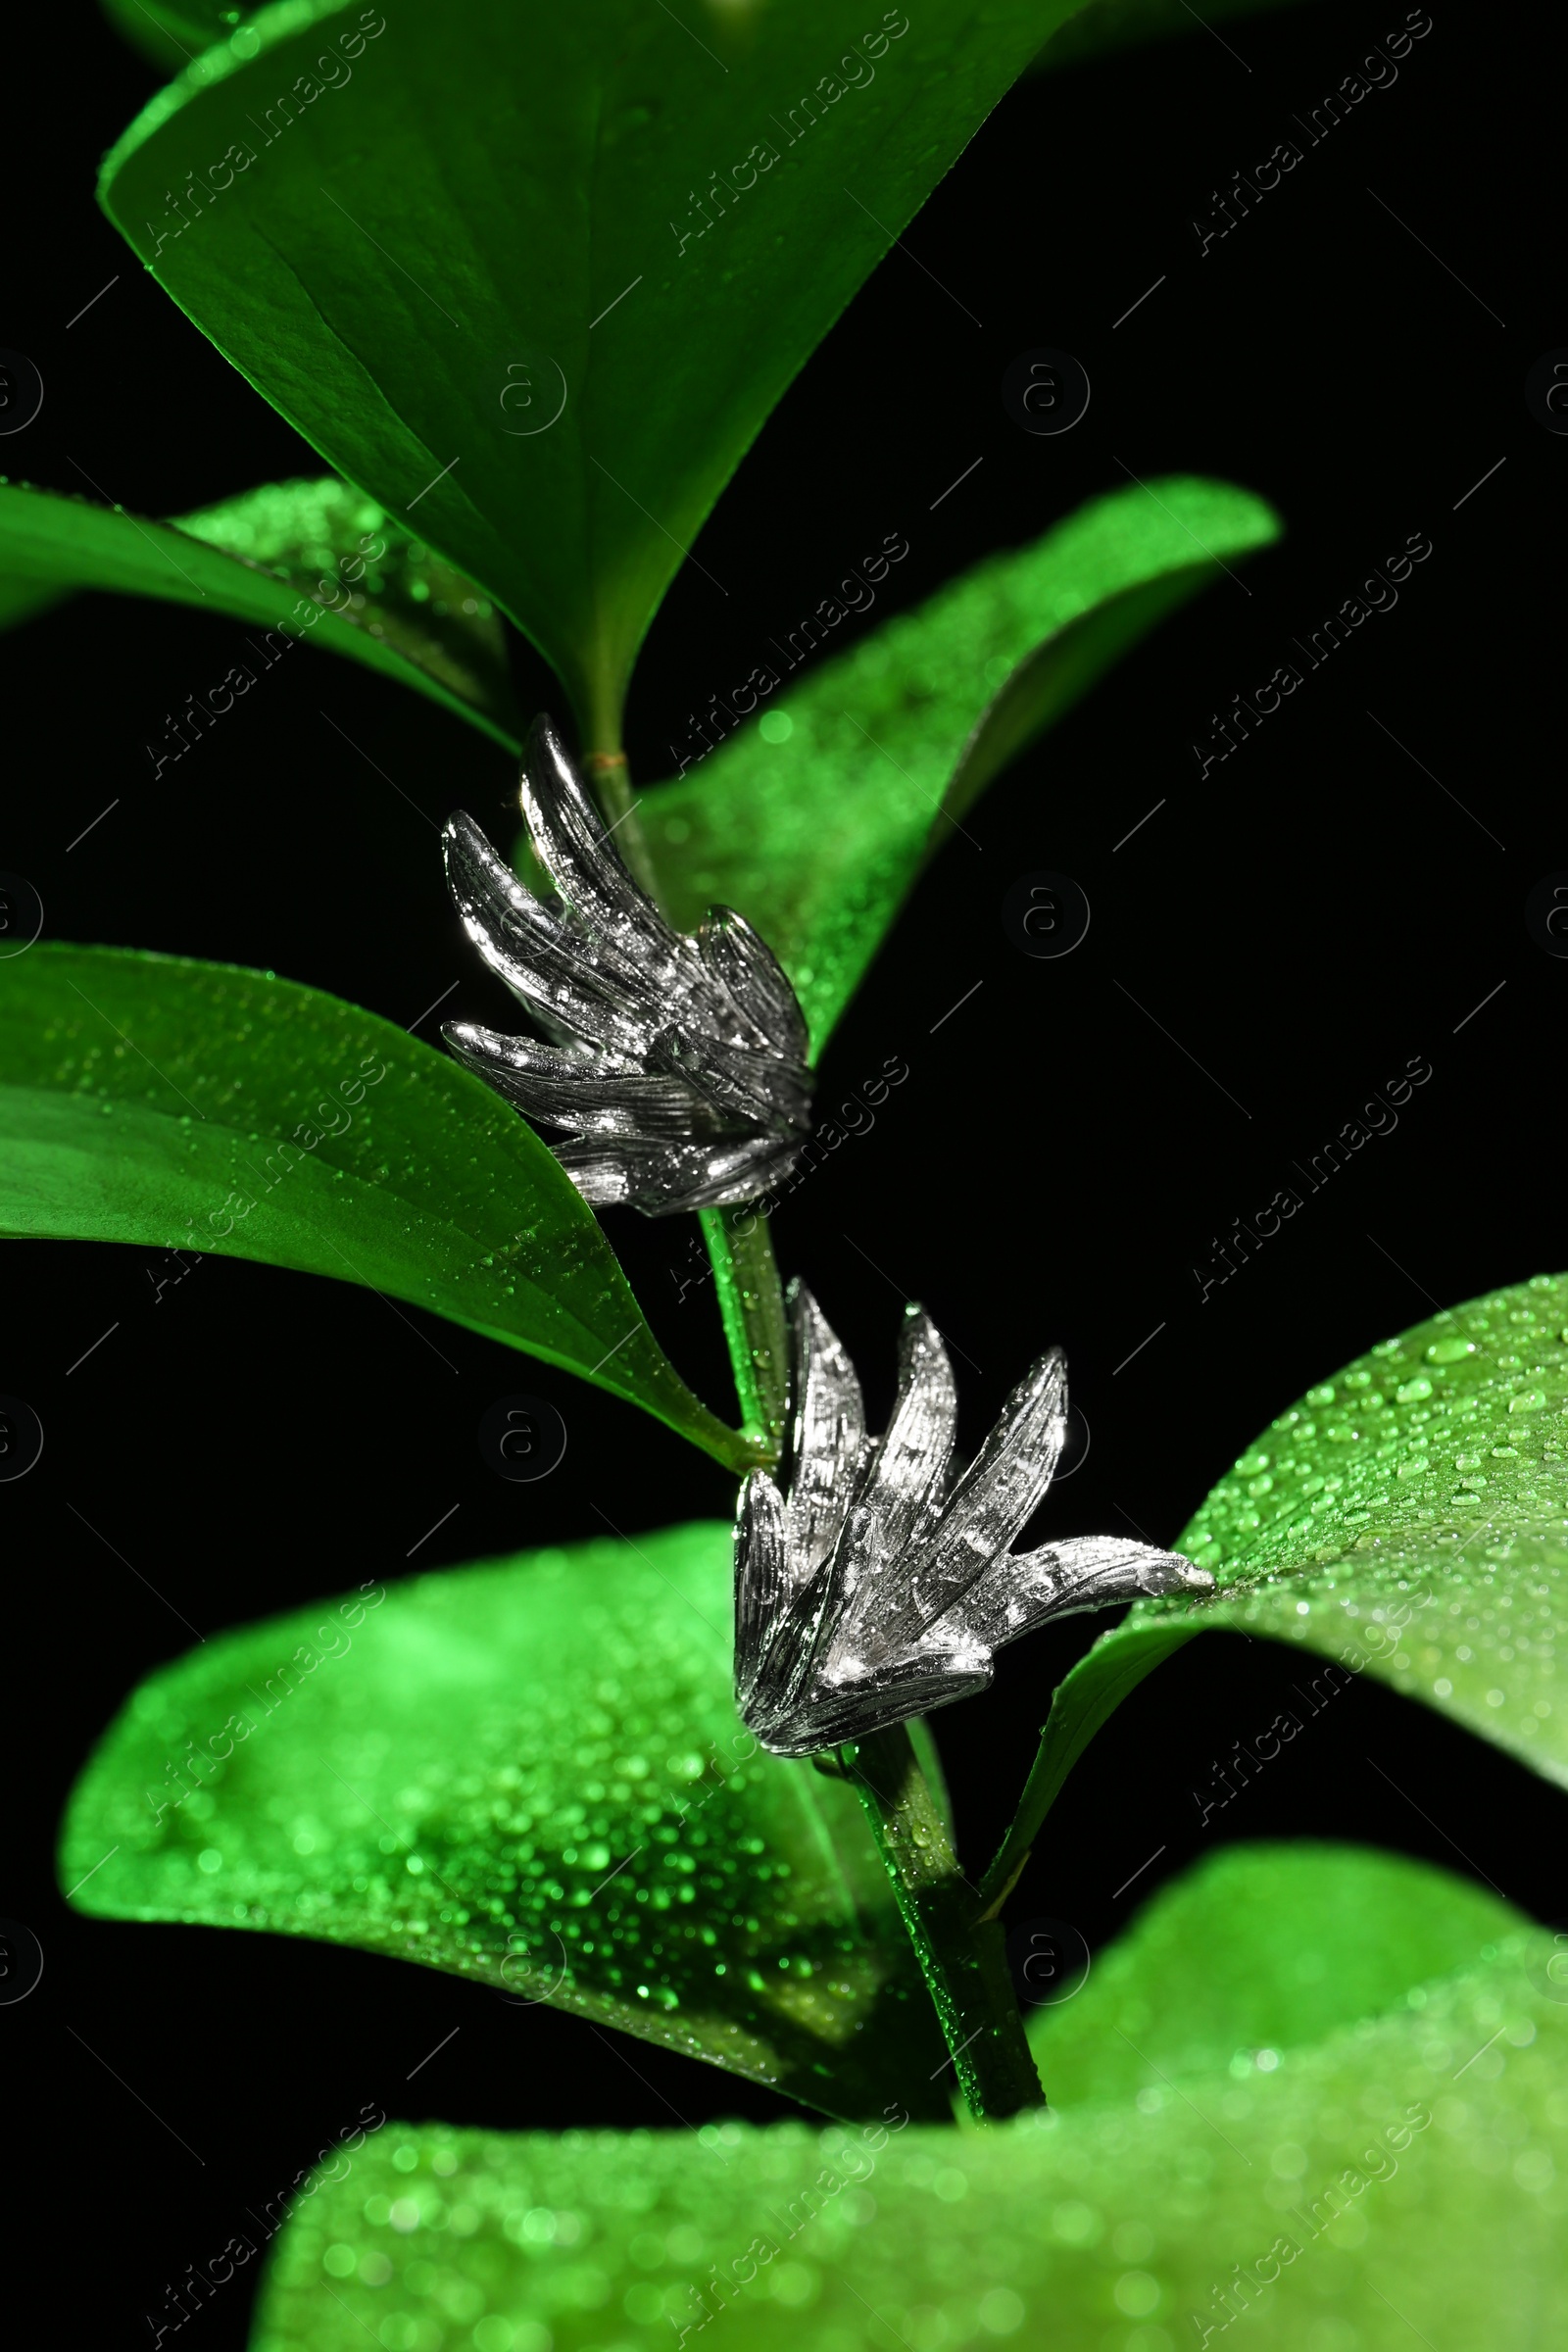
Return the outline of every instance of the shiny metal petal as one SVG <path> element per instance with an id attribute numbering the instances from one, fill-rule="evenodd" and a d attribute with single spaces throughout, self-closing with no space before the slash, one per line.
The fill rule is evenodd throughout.
<path id="1" fill-rule="evenodd" d="M 791 1562 L 787 1544 L 785 1505 L 777 1488 L 767 1475 L 756 1472 L 744 1483 L 738 1506 L 735 1548 L 735 1684 L 737 1704 L 743 1716 L 752 1701 L 791 1594 Z"/>
<path id="2" fill-rule="evenodd" d="M 736 1531 L 737 1701 L 747 1724 L 773 1753 L 801 1758 L 976 1692 L 991 1681 L 995 1649 L 1050 1618 L 1140 1595 L 1211 1592 L 1213 1579 L 1177 1554 L 1111 1537 L 1077 1538 L 1016 1556 L 1008 1548 L 1049 1487 L 1065 1434 L 1066 1359 L 1052 1349 L 1018 1386 L 973 1463 L 949 1490 L 956 1407 L 954 1376 L 939 1333 L 923 1311 L 911 1309 L 903 1334 L 898 1400 L 883 1439 L 867 1441 L 855 1371 L 807 1288 L 792 1286 L 794 1378 L 788 1458 L 781 1482 L 750 1481 Z"/>
<path id="3" fill-rule="evenodd" d="M 829 1673 L 862 1672 L 888 1649 L 885 1625 L 902 1593 L 902 1583 L 889 1565 L 926 1544 L 940 1522 L 956 1426 L 956 1389 L 948 1355 L 937 1328 L 923 1309 L 909 1308 L 902 1334 L 899 1390 L 888 1429 L 876 1446 L 838 1542 L 845 1554 L 845 1605 L 827 1661 Z"/>
<path id="4" fill-rule="evenodd" d="M 1116 1537 L 1090 1537 L 1064 1541 L 1024 1554 L 1004 1554 L 962 1596 L 943 1623 L 944 1631 L 956 1620 L 978 1641 L 996 1649 L 1050 1619 L 1106 1606 L 1122 1600 L 1180 1592 L 1195 1596 L 1214 1592 L 1213 1577 L 1178 1554 Z"/>
<path id="5" fill-rule="evenodd" d="M 636 1067 L 657 1030 L 636 993 L 635 975 L 629 968 L 596 961 L 588 935 L 550 911 L 508 868 L 470 817 L 461 810 L 449 818 L 442 837 L 449 885 L 466 932 L 493 972 L 558 1040 L 589 1041 L 623 1066 Z"/>
<path id="6" fill-rule="evenodd" d="M 956 1483 L 936 1529 L 925 1543 L 911 1549 L 889 1577 L 884 1638 L 895 1646 L 911 1641 L 944 1614 L 1016 1538 L 1047 1493 L 1066 1435 L 1066 1357 L 1054 1348 L 1042 1358 L 1012 1393 L 973 1463 Z"/>
<path id="7" fill-rule="evenodd" d="M 547 902 L 520 883 L 469 816 L 454 814 L 443 835 L 449 882 L 465 926 L 487 963 L 528 1009 L 557 1051 L 460 1021 L 442 1032 L 455 1054 L 528 1117 L 567 1130 L 573 1141 L 557 1147 L 557 1157 L 594 1205 L 631 1204 L 654 1216 L 758 1200 L 789 1174 L 809 1133 L 810 1084 L 804 1020 L 783 968 L 740 915 L 714 908 L 695 938 L 675 932 L 622 864 L 612 836 L 548 718 L 535 719 L 524 752 L 519 798 L 535 854 L 554 893 Z"/>
<path id="8" fill-rule="evenodd" d="M 866 1446 L 862 1396 L 854 1368 L 808 1289 L 799 1280 L 790 1286 L 793 1344 L 792 1410 L 788 1435 L 789 1540 L 793 1555 L 812 1574 L 830 1553 L 851 1504 Z"/>

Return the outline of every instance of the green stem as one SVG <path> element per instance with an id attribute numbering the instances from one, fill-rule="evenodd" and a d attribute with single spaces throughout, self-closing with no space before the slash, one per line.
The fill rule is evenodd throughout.
<path id="1" fill-rule="evenodd" d="M 699 1217 L 714 1273 L 718 1301 L 745 1432 L 757 1447 L 760 1467 L 771 1468 L 778 1461 L 785 1434 L 789 1370 L 789 1332 L 768 1220 L 754 1207 L 700 1209 Z"/>
<path id="2" fill-rule="evenodd" d="M 643 829 L 624 753 L 613 747 L 589 751 L 584 762 L 600 808 L 624 865 L 644 892 L 659 906 L 658 878 Z"/>
<path id="3" fill-rule="evenodd" d="M 978 2120 L 995 2121 L 1046 2104 L 1007 1972 L 1000 1922 L 977 1922 L 974 1892 L 962 1877 L 948 1830 L 919 1767 L 905 1725 L 876 1733 L 858 1744 L 853 1772 L 952 2054 L 952 2062 L 970 2112 Z"/>

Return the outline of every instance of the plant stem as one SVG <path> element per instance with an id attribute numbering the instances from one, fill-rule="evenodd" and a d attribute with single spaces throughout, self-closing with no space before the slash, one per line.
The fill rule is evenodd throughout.
<path id="1" fill-rule="evenodd" d="M 758 1448 L 760 1467 L 770 1468 L 778 1461 L 784 1439 L 788 1398 L 789 1328 L 767 1219 L 752 1206 L 699 1210 L 699 1217 L 714 1273 L 717 1297 L 745 1432 Z"/>
<path id="2" fill-rule="evenodd" d="M 919 1767 L 906 1727 L 899 1724 L 859 1742 L 853 1769 L 885 1866 L 948 2041 L 957 2081 L 973 2117 L 992 2122 L 1046 2104 L 1006 1968 L 1002 1928 L 997 1921 L 977 1922 L 975 1894 L 960 1872 L 949 1832 Z"/>
<path id="3" fill-rule="evenodd" d="M 642 827 L 636 797 L 632 790 L 626 755 L 620 750 L 592 750 L 583 760 L 597 800 L 622 860 L 641 889 L 659 905 L 657 877 Z"/>

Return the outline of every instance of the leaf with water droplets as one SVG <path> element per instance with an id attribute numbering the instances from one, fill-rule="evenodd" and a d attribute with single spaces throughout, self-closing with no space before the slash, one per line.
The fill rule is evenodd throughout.
<path id="1" fill-rule="evenodd" d="M 1074 2109 L 1088 2099 L 1130 2096 L 1159 2077 L 1225 2076 L 1237 2053 L 1302 2051 L 1344 2028 L 1405 2005 L 1408 1989 L 1471 1966 L 1486 1947 L 1532 1926 L 1526 1915 L 1472 1881 L 1422 1860 L 1352 1844 L 1294 1839 L 1224 1845 L 1158 1889 L 1092 1969 L 1077 1994 L 1037 2007 L 1028 2021 L 1031 2046 L 1052 2103 Z"/>
<path id="2" fill-rule="evenodd" d="M 687 748 L 701 763 L 676 782 L 658 787 L 642 802 L 647 838 L 665 901 L 687 928 L 714 902 L 735 906 L 759 929 L 788 969 L 819 1052 L 927 858 L 949 842 L 983 790 L 1032 739 L 1054 721 L 1161 617 L 1279 533 L 1277 520 L 1262 500 L 1219 481 L 1161 477 L 1153 486 L 1131 485 L 1090 504 L 1029 546 L 995 556 L 802 678 L 706 760 L 696 736 Z M 785 675 L 827 634 L 823 622 L 805 620 L 778 656 Z M 855 590 L 863 610 L 879 591 L 857 574 Z M 880 593 L 897 595 L 895 572 Z"/>
<path id="3" fill-rule="evenodd" d="M 251 623 L 265 633 L 207 692 L 225 710 L 297 643 L 311 643 L 414 687 L 514 752 L 520 740 L 500 618 L 487 598 L 372 500 L 329 477 L 262 486 L 191 514 L 161 522 L 25 485 L 0 484 L 0 558 L 6 576 L 0 625 L 29 616 L 78 590 L 100 590 L 184 605 Z M 177 738 L 167 738 L 160 748 L 177 759 Z"/>
<path id="4" fill-rule="evenodd" d="M 460 2342 L 485 2352 L 645 2351 L 718 2321 L 717 2345 L 752 2352 L 1011 2344 L 1072 2352 L 1156 2352 L 1211 2341 L 1248 2314 L 1268 2352 L 1468 2352 L 1479 2345 L 1545 2352 L 1568 2332 L 1568 2239 L 1557 2155 L 1568 2099 L 1568 2021 L 1552 1939 L 1503 1910 L 1494 1926 L 1476 1914 L 1474 1891 L 1431 1874 L 1424 1934 L 1396 1931 L 1382 1972 L 1367 1967 L 1334 1998 L 1346 1926 L 1313 1914 L 1326 1875 L 1374 1914 L 1402 1903 L 1410 1865 L 1333 1848 L 1290 1885 L 1290 1855 L 1267 1857 L 1279 1902 L 1245 1927 L 1255 1984 L 1232 1974 L 1181 2049 L 1159 2034 L 1170 1962 L 1200 1974 L 1250 1874 L 1168 1890 L 1135 1929 L 1097 2023 L 1129 2020 L 1140 2057 L 1053 2110 L 980 2132 L 925 2128 L 707 2127 L 701 2133 L 513 2134 L 396 2123 L 317 2177 L 282 2230 L 263 2291 L 252 2352 L 364 2352 L 366 2337 L 414 2351 Z M 1300 2015 L 1299 1964 L 1315 1955 L 1326 1969 L 1314 2039 L 1257 2046 L 1258 2026 Z M 1057 2043 L 1097 1987 L 1053 2014 Z M 1449 1972 L 1423 1984 L 1401 1972 L 1439 1957 Z"/>
<path id="5" fill-rule="evenodd" d="M 693 1396 L 662 1351 L 597 1221 L 547 1148 L 514 1112 L 461 1066 L 381 1018 L 323 993 L 257 972 L 166 956 L 46 943 L 0 962 L 0 1234 L 91 1240 L 218 1252 L 359 1282 L 541 1356 L 650 1411 L 731 1468 L 749 1467 L 749 1446 Z"/>
<path id="6" fill-rule="evenodd" d="M 1213 1573 L 1220 1591 L 1213 1603 L 1141 1602 L 1074 1667 L 1056 1692 L 1019 1811 L 987 1883 L 994 1893 L 1017 1867 L 1072 1765 L 1114 1707 L 1152 1667 L 1200 1630 L 1237 1630 L 1328 1654 L 1344 1671 L 1367 1673 L 1446 1713 L 1568 1787 L 1568 1675 L 1558 1676 L 1558 1642 L 1568 1665 L 1568 1276 L 1555 1275 L 1486 1295 L 1379 1345 L 1278 1417 L 1214 1489 L 1173 1547 Z"/>
<path id="7" fill-rule="evenodd" d="M 731 1531 L 702 1524 L 444 1571 L 213 1638 L 138 1690 L 82 1773 L 64 1829 L 61 1871 L 79 1907 L 101 1916 L 270 1930 L 358 1945 L 450 1971 L 527 2002 L 545 2001 L 723 2067 L 843 2116 L 872 2115 L 898 2095 L 944 2115 L 942 2039 L 853 1788 L 764 1753 L 736 1718 L 730 1686 Z"/>

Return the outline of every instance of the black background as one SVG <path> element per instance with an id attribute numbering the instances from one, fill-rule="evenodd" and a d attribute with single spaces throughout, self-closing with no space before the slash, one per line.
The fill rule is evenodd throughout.
<path id="1" fill-rule="evenodd" d="M 652 632 L 631 707 L 633 772 L 656 776 L 684 716 L 892 529 L 908 535 L 903 602 L 1127 478 L 1186 469 L 1234 478 L 1278 505 L 1288 538 L 1184 611 L 999 784 L 920 886 L 827 1054 L 822 1100 L 902 1054 L 911 1080 L 775 1221 L 786 1269 L 808 1276 L 885 1409 L 902 1298 L 920 1296 L 956 1345 L 971 1441 L 1044 1344 L 1064 1343 L 1093 1442 L 1051 1525 L 1172 1537 L 1236 1453 L 1309 1382 L 1433 1308 L 1563 1263 L 1559 1048 L 1567 972 L 1525 935 L 1527 890 L 1568 858 L 1548 696 L 1560 641 L 1545 533 L 1568 452 L 1526 415 L 1526 368 L 1567 336 L 1531 247 L 1557 206 L 1541 26 L 1445 5 L 1398 74 L 1201 260 L 1188 222 L 1403 19 L 1388 7 L 1307 7 L 1019 86 L 906 239 L 879 270 L 771 420 L 698 546 L 728 601 L 688 565 Z M 595 1391 L 348 1287 L 214 1258 L 155 1305 L 142 1251 L 23 1244 L 7 1252 L 0 1383 L 43 1415 L 44 1460 L 0 1498 L 10 1563 L 10 1845 L 0 1908 L 42 1937 L 44 1981 L 3 2025 L 34 2086 L 14 2102 L 13 2227 L 39 2252 L 89 2206 L 92 2262 L 70 2273 L 78 2333 L 117 2343 L 365 2102 L 468 2123 L 547 2128 L 771 2115 L 780 2103 L 713 2072 L 415 1968 L 307 1942 L 80 1920 L 54 1890 L 51 1840 L 74 1771 L 129 1688 L 189 1639 L 347 1586 L 558 1539 L 728 1513 L 729 1483 L 670 1434 Z M 509 765 L 454 719 L 341 662 L 294 664 L 158 783 L 143 745 L 238 654 L 236 627 L 171 608 L 86 597 L 1 643 L 11 795 L 0 859 L 41 890 L 50 937 L 140 945 L 273 968 L 410 1022 L 456 979 L 472 1013 L 491 1004 L 445 902 L 432 824 L 458 804 L 499 822 Z M 1070 1920 L 1100 1946 L 1142 1896 L 1219 1837 L 1302 1833 L 1373 1840 L 1485 1874 L 1544 1919 L 1564 1911 L 1561 1794 L 1443 1720 L 1362 1680 L 1204 1833 L 1188 1790 L 1284 1701 L 1285 1654 L 1224 1636 L 1191 1645 L 1122 1708 L 1071 1784 L 1010 1910 Z M 165 514 L 318 465 L 145 275 L 93 208 L 92 168 L 157 78 L 85 10 L 18 20 L 8 296 L 0 335 L 43 369 L 44 413 L 0 454 L 15 474 Z M 1092 1636 L 1083 1619 L 1008 1651 L 994 1695 L 941 1719 L 967 1851 L 980 1860 L 999 1835 L 1054 1683 Z M 1205 1304 L 1190 1269 L 1412 1054 L 1434 1070 L 1399 1121 Z M 1200 780 L 1190 741 L 1416 532 L 1434 545 L 1403 590 L 1232 759 Z M 612 1217 L 611 1230 L 676 1362 L 717 1403 L 728 1392 L 707 1294 L 675 1303 L 682 1229 Z M 537 1487 L 503 1486 L 475 1451 L 483 1408 L 519 1385 L 554 1398 L 571 1431 L 564 1467 Z M 1002 408 L 1004 368 L 1038 344 L 1077 353 L 1095 387 L 1088 416 L 1062 439 L 1027 437 Z M 1026 959 L 1002 931 L 1006 888 L 1040 866 L 1077 877 L 1095 908 L 1086 943 L 1061 963 Z M 240 2282 L 199 2322 L 214 2348 L 244 2341 Z M 541 665 L 518 652 L 522 701 L 550 699 Z"/>

